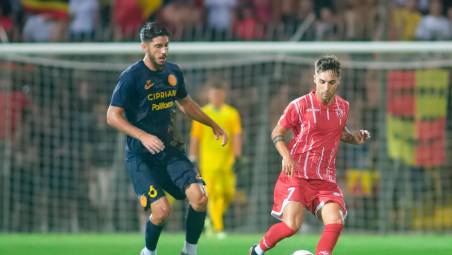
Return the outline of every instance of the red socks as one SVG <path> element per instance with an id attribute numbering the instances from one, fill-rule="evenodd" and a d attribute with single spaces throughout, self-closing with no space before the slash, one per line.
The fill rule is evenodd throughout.
<path id="1" fill-rule="evenodd" d="M 259 245 L 262 250 L 265 251 L 273 247 L 281 240 L 285 238 L 293 235 L 296 231 L 287 226 L 284 222 L 280 222 L 280 223 L 275 224 L 269 228 L 263 238 L 260 242 Z"/>
<path id="2" fill-rule="evenodd" d="M 315 255 L 331 255 L 337 241 L 343 228 L 343 224 L 329 224 L 324 226 L 324 230 L 317 246 Z M 260 248 L 264 251 L 266 251 L 272 248 L 281 240 L 285 238 L 293 235 L 296 231 L 287 226 L 284 222 L 280 222 L 270 227 L 259 244 Z"/>
<path id="3" fill-rule="evenodd" d="M 325 225 L 324 230 L 320 239 L 318 243 L 317 248 L 315 254 L 318 255 L 331 255 L 336 243 L 343 228 L 343 224 L 329 224 Z"/>

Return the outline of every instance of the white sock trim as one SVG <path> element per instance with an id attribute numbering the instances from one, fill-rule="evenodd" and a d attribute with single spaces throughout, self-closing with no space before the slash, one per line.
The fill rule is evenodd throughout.
<path id="1" fill-rule="evenodd" d="M 197 255 L 197 244 L 193 244 L 189 243 L 186 241 L 185 241 L 183 249 L 183 252 L 188 254 L 189 255 Z"/>
<path id="2" fill-rule="evenodd" d="M 144 247 L 140 255 L 157 255 L 157 249 L 153 251 L 150 250 L 146 247 Z"/>
<path id="3" fill-rule="evenodd" d="M 256 245 L 256 246 L 254 250 L 258 255 L 262 255 L 264 252 L 260 246 L 260 244 Z"/>

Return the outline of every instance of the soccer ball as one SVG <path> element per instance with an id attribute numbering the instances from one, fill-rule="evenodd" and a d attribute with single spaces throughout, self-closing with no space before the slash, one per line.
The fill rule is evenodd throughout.
<path id="1" fill-rule="evenodd" d="M 305 250 L 298 250 L 294 252 L 290 255 L 314 255 L 310 252 Z"/>

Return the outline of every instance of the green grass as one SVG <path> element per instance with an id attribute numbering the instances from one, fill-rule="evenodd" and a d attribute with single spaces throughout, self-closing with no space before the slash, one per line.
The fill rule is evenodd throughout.
<path id="1" fill-rule="evenodd" d="M 0 234 L 0 255 L 7 255 L 97 255 L 101 254 L 110 255 L 138 255 L 143 245 L 143 237 L 139 234 Z M 335 250 L 335 255 L 413 255 L 436 254 L 452 254 L 452 235 L 384 235 L 352 234 L 344 233 Z M 246 255 L 250 245 L 259 241 L 260 235 L 245 235 L 233 234 L 222 240 L 210 239 L 203 236 L 199 244 L 199 255 Z M 275 248 L 266 254 L 271 255 L 288 255 L 295 250 L 300 249 L 314 250 L 319 235 L 297 235 L 283 241 Z M 183 234 L 163 233 L 158 246 L 159 255 L 178 255 L 184 239 Z"/>

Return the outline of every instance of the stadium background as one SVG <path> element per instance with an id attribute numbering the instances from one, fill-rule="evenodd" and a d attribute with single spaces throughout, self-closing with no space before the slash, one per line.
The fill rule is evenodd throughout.
<path id="1" fill-rule="evenodd" d="M 335 53 L 343 63 L 343 79 L 338 93 L 351 102 L 350 128 L 368 128 L 374 139 L 365 146 L 342 145 L 337 159 L 338 179 L 345 193 L 349 211 L 344 235 L 371 243 L 377 233 L 381 239 L 400 233 L 415 243 L 412 233 L 435 234 L 429 244 L 440 244 L 452 231 L 452 173 L 451 52 L 448 40 L 452 39 L 452 9 L 450 1 L 419 0 L 369 1 L 250 0 L 224 1 L 81 1 L 72 6 L 68 1 L 22 0 L 24 1 L 2 1 L 0 27 L 0 97 L 0 232 L 0 251 L 16 251 L 14 244 L 25 237 L 34 240 L 35 235 L 13 235 L 9 233 L 35 233 L 42 237 L 36 247 L 55 237 L 47 233 L 92 233 L 101 242 L 114 242 L 115 238 L 101 239 L 112 233 L 131 232 L 137 245 L 126 249 L 130 255 L 141 248 L 141 236 L 133 234 L 140 231 L 142 216 L 122 162 L 124 137 L 105 125 L 105 111 L 120 71 L 141 57 L 136 35 L 137 28 L 146 20 L 162 20 L 172 29 L 175 42 L 170 45 L 170 60 L 182 65 L 189 93 L 202 104 L 206 102 L 203 88 L 209 79 L 221 77 L 229 83 L 229 102 L 240 110 L 244 132 L 244 154 L 237 171 L 239 192 L 226 216 L 225 225 L 229 233 L 262 233 L 274 220 L 269 216 L 274 181 L 279 171 L 280 160 L 270 141 L 270 131 L 287 103 L 312 89 L 312 68 L 315 58 L 323 54 Z M 176 202 L 174 212 L 166 227 L 171 240 L 173 234 L 182 243 L 184 204 Z M 318 233 L 322 226 L 310 216 L 301 232 Z M 92 14 L 97 15 L 87 30 L 79 31 L 75 23 L 78 14 L 88 22 Z M 189 121 L 181 115 L 178 120 L 180 131 L 188 142 Z M 422 20 L 433 17 L 441 22 L 421 28 Z M 401 45 L 374 41 L 417 41 Z M 442 2 L 440 12 L 428 8 Z M 407 7 L 410 2 L 417 2 L 414 12 Z M 247 239 L 246 247 L 259 236 Z M 442 40 L 444 44 L 435 44 L 429 41 Z M 117 240 L 132 240 L 127 235 Z M 219 248 L 225 243 L 213 241 Z M 436 245 L 439 251 L 451 251 Z M 89 45 L 78 41 L 96 42 Z"/>

